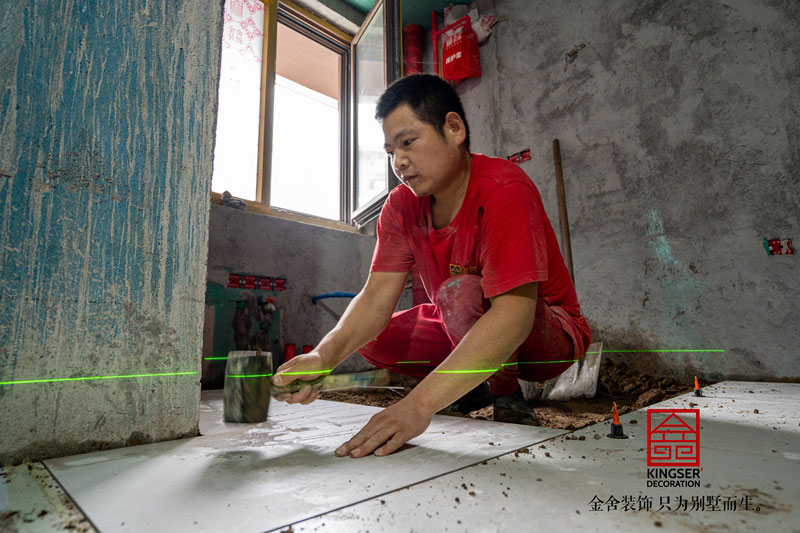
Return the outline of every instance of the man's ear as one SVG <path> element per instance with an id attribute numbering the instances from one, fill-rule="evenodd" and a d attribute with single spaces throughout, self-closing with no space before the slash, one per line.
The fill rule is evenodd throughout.
<path id="1" fill-rule="evenodd" d="M 446 136 L 453 139 L 457 145 L 463 144 L 466 139 L 466 128 L 462 119 L 458 113 L 451 111 L 445 117 L 444 131 Z"/>

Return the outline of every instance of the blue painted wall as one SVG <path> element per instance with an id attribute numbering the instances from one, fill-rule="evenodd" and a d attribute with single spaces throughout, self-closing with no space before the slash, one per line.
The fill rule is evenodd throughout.
<path id="1" fill-rule="evenodd" d="M 800 2 L 761 0 L 742 2 L 712 1 L 567 0 L 479 0 L 480 10 L 511 17 L 496 25 L 492 37 L 481 49 L 483 77 L 459 83 L 474 150 L 504 156 L 531 147 L 533 160 L 520 164 L 539 188 L 552 223 L 559 227 L 552 145 L 554 137 L 560 140 L 578 297 L 595 339 L 608 349 L 721 349 L 725 352 L 603 353 L 640 370 L 679 378 L 691 386 L 694 374 L 709 380 L 772 380 L 800 378 L 798 359 L 800 300 L 800 257 L 796 255 L 767 256 L 763 238 L 798 239 L 800 224 L 800 101 L 797 96 L 800 61 L 794 36 L 800 34 Z M 573 63 L 566 64 L 564 55 L 580 42 L 585 44 Z"/>
<path id="2" fill-rule="evenodd" d="M 30 379 L 198 371 L 200 359 L 208 232 L 209 187 L 211 174 L 222 12 L 222 2 L 124 0 L 120 1 L 30 0 L 0 4 L 0 217 L 0 383 Z M 198 375 L 67 382 L 0 385 L 0 462 L 12 462 L 197 433 Z"/>

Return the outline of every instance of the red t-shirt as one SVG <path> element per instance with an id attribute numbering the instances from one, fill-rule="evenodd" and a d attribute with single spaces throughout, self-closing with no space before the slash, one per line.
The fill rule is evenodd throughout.
<path id="1" fill-rule="evenodd" d="M 575 357 L 582 356 L 591 341 L 590 329 L 581 313 L 575 290 L 562 256 L 553 230 L 544 210 L 540 195 L 532 180 L 515 164 L 502 159 L 472 153 L 469 183 L 462 205 L 453 221 L 442 229 L 433 229 L 429 196 L 419 198 L 406 186 L 396 187 L 389 195 L 377 223 L 378 237 L 370 271 L 408 272 L 415 263 L 431 302 L 436 303 L 435 297 L 440 284 L 453 275 L 474 274 L 481 276 L 484 296 L 490 298 L 527 283 L 538 282 L 538 296 L 552 309 L 575 344 Z"/>

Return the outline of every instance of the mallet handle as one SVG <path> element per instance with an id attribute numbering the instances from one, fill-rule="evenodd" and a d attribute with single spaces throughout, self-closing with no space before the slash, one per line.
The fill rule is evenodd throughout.
<path id="1" fill-rule="evenodd" d="M 562 253 L 571 278 L 574 284 L 574 275 L 569 227 L 562 166 L 559 139 L 554 139 L 553 144 L 553 148 L 559 207 L 561 236 Z"/>

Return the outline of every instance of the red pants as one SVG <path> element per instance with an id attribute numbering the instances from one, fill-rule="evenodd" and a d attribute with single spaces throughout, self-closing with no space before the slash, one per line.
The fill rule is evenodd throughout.
<path id="1" fill-rule="evenodd" d="M 479 275 L 460 275 L 448 279 L 439 289 L 436 300 L 439 306 L 429 303 L 394 313 L 388 326 L 377 338 L 359 350 L 362 356 L 376 366 L 422 380 L 447 357 L 489 306 L 489 301 L 483 298 Z M 512 354 L 508 362 L 519 364 L 506 366 L 487 379 L 493 395 L 511 395 L 519 388 L 518 379 L 541 382 L 560 375 L 578 358 L 585 354 L 575 355 L 572 341 L 549 306 L 537 298 L 534 324 L 530 334 L 517 351 Z"/>

